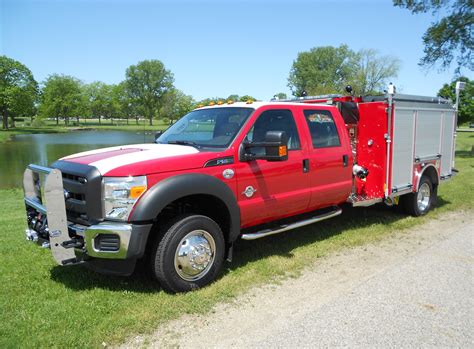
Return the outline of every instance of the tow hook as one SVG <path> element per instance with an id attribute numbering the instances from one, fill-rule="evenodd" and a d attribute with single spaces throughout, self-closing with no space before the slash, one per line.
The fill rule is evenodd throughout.
<path id="1" fill-rule="evenodd" d="M 63 247 L 67 249 L 72 248 L 77 248 L 79 249 L 84 247 L 84 242 L 76 239 L 72 239 L 72 240 L 65 241 L 61 244 L 62 246 Z"/>

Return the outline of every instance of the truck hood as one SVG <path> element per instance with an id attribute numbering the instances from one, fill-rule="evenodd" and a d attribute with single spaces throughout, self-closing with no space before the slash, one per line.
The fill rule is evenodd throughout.
<path id="1" fill-rule="evenodd" d="M 164 160 L 168 158 L 185 157 L 191 157 L 200 152 L 195 148 L 190 146 L 166 144 L 137 144 L 130 145 L 111 147 L 78 153 L 60 159 L 60 160 L 88 165 L 96 167 L 102 175 L 136 175 L 137 166 L 143 172 L 145 163 L 156 165 L 147 168 L 147 173 L 138 173 L 143 174 L 160 172 L 159 164 L 165 162 L 159 160 Z M 187 164 L 187 168 L 197 167 L 192 161 L 180 161 L 181 164 Z"/>

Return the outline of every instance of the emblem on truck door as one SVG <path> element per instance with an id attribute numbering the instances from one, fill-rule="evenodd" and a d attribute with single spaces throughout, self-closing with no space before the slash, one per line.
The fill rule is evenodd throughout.
<path id="1" fill-rule="evenodd" d="M 247 186 L 245 190 L 242 194 L 244 195 L 248 198 L 252 197 L 257 190 L 255 189 L 251 186 Z"/>

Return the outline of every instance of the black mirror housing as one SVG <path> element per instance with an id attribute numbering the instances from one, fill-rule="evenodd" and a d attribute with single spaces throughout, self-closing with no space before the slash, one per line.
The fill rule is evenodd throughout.
<path id="1" fill-rule="evenodd" d="M 285 131 L 268 131 L 265 136 L 265 144 L 266 142 L 265 151 L 266 157 L 268 161 L 284 161 L 288 159 L 288 151 L 287 147 L 288 143 L 288 137 Z"/>
<path id="2" fill-rule="evenodd" d="M 261 142 L 243 143 L 242 146 L 243 152 L 243 156 L 241 156 L 242 161 L 248 161 L 260 159 L 270 161 L 286 161 L 288 158 L 288 137 L 285 131 L 268 131 L 265 135 L 265 141 Z M 252 148 L 260 148 L 265 147 L 265 155 L 256 155 L 251 152 Z"/>

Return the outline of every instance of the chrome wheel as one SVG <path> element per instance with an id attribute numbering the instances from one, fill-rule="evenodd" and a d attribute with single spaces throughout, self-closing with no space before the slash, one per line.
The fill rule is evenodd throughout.
<path id="1" fill-rule="evenodd" d="M 187 281 L 195 281 L 204 277 L 210 270 L 214 262 L 216 249 L 216 245 L 213 237 L 207 231 L 201 230 L 194 230 L 186 235 L 179 243 L 175 255 L 174 265 L 177 273 L 181 278 Z"/>
<path id="2" fill-rule="evenodd" d="M 424 212 L 428 207 L 430 202 L 431 194 L 431 192 L 429 184 L 425 182 L 420 187 L 417 194 L 417 205 L 420 212 Z"/>

